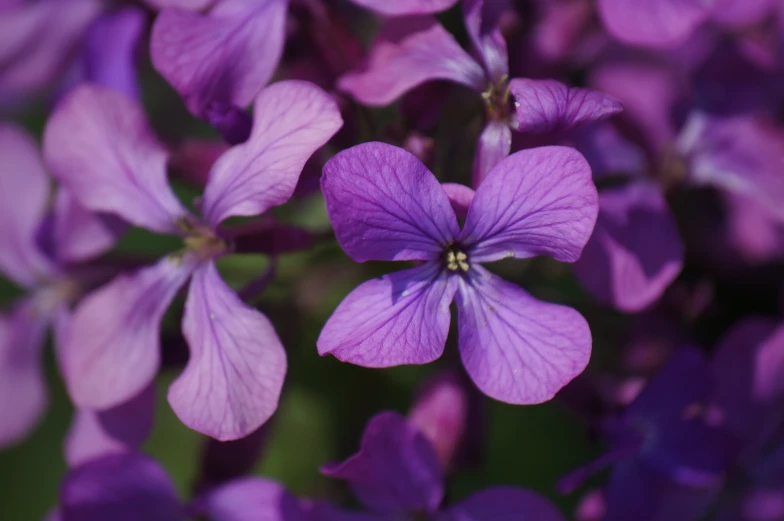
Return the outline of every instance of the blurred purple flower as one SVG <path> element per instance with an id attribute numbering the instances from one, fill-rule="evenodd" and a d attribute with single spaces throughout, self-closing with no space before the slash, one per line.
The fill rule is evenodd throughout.
<path id="1" fill-rule="evenodd" d="M 456 4 L 458 0 L 399 0 L 392 2 L 384 0 L 350 0 L 354 3 L 363 7 L 370 9 L 387 16 L 397 16 L 412 15 L 431 14 L 445 10 Z"/>
<path id="2" fill-rule="evenodd" d="M 475 59 L 463 50 L 452 36 L 433 17 L 423 16 L 392 19 L 386 23 L 371 50 L 364 69 L 346 74 L 340 79 L 339 87 L 365 105 L 387 105 L 406 92 L 427 81 L 446 80 L 461 84 L 481 93 L 487 107 L 488 121 L 480 137 L 474 164 L 474 187 L 478 186 L 491 169 L 511 152 L 511 130 L 526 132 L 551 132 L 575 127 L 585 123 L 606 118 L 622 110 L 621 104 L 612 97 L 590 90 L 569 87 L 553 80 L 509 79 L 507 48 L 499 27 L 499 20 L 507 6 L 507 2 L 485 2 L 481 0 L 469 0 L 463 3 L 465 21 L 474 51 L 479 58 Z"/>
<path id="3" fill-rule="evenodd" d="M 190 214 L 175 197 L 166 179 L 167 152 L 156 140 L 138 103 L 119 93 L 90 85 L 78 88 L 62 101 L 48 122 L 44 139 L 45 156 L 56 178 L 88 208 L 118 215 L 135 226 L 182 237 L 185 248 L 181 253 L 163 258 L 157 264 L 117 278 L 82 300 L 65 335 L 62 361 L 69 393 L 78 406 L 101 411 L 120 405 L 152 383 L 160 364 L 160 322 L 171 301 L 190 278 L 182 329 L 190 347 L 190 359 L 185 369 L 169 389 L 168 398 L 176 414 L 189 427 L 223 441 L 243 437 L 263 424 L 276 408 L 286 368 L 285 351 L 267 317 L 243 303 L 221 278 L 213 261 L 230 252 L 230 246 L 217 227 L 229 217 L 258 215 L 289 200 L 306 159 L 341 127 L 341 119 L 334 101 L 312 83 L 293 81 L 274 84 L 256 96 L 254 128 L 248 143 L 230 148 L 214 163 L 200 206 L 203 218 Z"/>
<path id="4" fill-rule="evenodd" d="M 573 309 L 540 301 L 489 272 L 480 264 L 510 257 L 526 258 L 543 254 L 571 263 L 579 257 L 596 221 L 597 196 L 586 161 L 577 151 L 566 147 L 546 147 L 522 151 L 505 159 L 493 169 L 475 194 L 467 187 L 470 204 L 462 231 L 446 191 L 416 157 L 401 149 L 381 143 L 365 143 L 340 153 L 325 164 L 322 182 L 329 217 L 341 246 L 357 263 L 372 260 L 403 260 L 422 261 L 419 266 L 366 282 L 349 294 L 330 317 L 316 343 L 321 356 L 330 353 L 341 360 L 371 368 L 430 363 L 442 355 L 450 323 L 449 304 L 456 298 L 459 321 L 459 346 L 463 363 L 474 382 L 487 395 L 510 404 L 544 403 L 585 368 L 590 355 L 591 335 L 584 318 Z"/>
<path id="5" fill-rule="evenodd" d="M 394 412 L 382 412 L 372 418 L 365 429 L 359 452 L 342 462 L 324 466 L 321 471 L 328 476 L 346 480 L 360 503 L 380 520 L 408 514 L 422 513 L 435 521 L 501 521 L 523 516 L 540 521 L 558 521 L 563 519 L 557 509 L 544 498 L 530 491 L 513 487 L 494 487 L 483 490 L 447 507 L 441 507 L 444 495 L 443 471 L 434 448 L 426 437 L 403 417 Z M 333 519 L 353 519 L 350 515 L 335 515 Z"/>
<path id="6" fill-rule="evenodd" d="M 244 111 L 273 76 L 283 51 L 288 0 L 219 0 L 204 14 L 177 6 L 164 8 L 157 17 L 151 34 L 150 51 L 153 64 L 182 97 L 191 113 L 210 122 L 231 145 L 245 141 L 250 133 L 250 115 Z M 196 2 L 199 7 L 206 2 Z"/>
<path id="7" fill-rule="evenodd" d="M 70 319 L 70 307 L 82 293 L 101 280 L 101 272 L 83 264 L 104 252 L 113 245 L 119 228 L 114 222 L 87 211 L 64 189 L 59 188 L 50 211 L 51 181 L 43 163 L 38 146 L 30 136 L 19 128 L 7 124 L 0 126 L 0 156 L 4 161 L 0 184 L 0 271 L 25 291 L 26 295 L 17 302 L 9 315 L 0 316 L 0 447 L 22 439 L 38 422 L 46 405 L 46 394 L 41 355 L 47 329 L 54 326 L 56 347 L 62 348 L 60 333 Z"/>

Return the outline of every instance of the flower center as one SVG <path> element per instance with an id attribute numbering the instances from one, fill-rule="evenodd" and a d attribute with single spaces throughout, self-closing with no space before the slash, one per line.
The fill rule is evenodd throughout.
<path id="1" fill-rule="evenodd" d="M 461 250 L 453 244 L 446 248 L 444 255 L 445 264 L 447 269 L 452 272 L 468 272 L 470 266 L 468 262 L 468 256 Z"/>
<path id="2" fill-rule="evenodd" d="M 185 232 L 183 242 L 187 251 L 193 252 L 205 259 L 219 256 L 229 251 L 230 247 L 228 242 L 214 233 L 211 229 L 201 224 L 195 224 L 185 217 L 177 222 L 178 226 Z"/>
<path id="3" fill-rule="evenodd" d="M 498 120 L 508 122 L 511 118 L 511 110 L 509 85 L 507 77 L 503 77 L 499 82 L 490 84 L 487 89 L 481 95 L 485 103 L 489 118 L 493 120 Z"/>

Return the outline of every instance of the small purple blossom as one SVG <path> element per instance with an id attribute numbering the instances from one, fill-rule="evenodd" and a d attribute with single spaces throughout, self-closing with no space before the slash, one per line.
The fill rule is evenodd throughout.
<path id="1" fill-rule="evenodd" d="M 355 261 L 382 260 L 419 260 L 421 265 L 364 283 L 347 296 L 327 322 L 317 342 L 319 354 L 332 354 L 341 360 L 368 367 L 430 363 L 442 355 L 450 322 L 449 306 L 454 298 L 458 309 L 460 354 L 470 377 L 485 394 L 508 403 L 524 404 L 544 402 L 584 369 L 590 356 L 591 336 L 586 321 L 573 309 L 540 301 L 486 270 L 481 264 L 511 257 L 526 258 L 544 254 L 569 263 L 577 260 L 592 231 L 597 215 L 597 196 L 586 161 L 574 148 L 547 147 L 515 153 L 494 167 L 471 200 L 462 231 L 445 189 L 419 160 L 405 150 L 379 143 L 366 143 L 342 152 L 325 164 L 322 181 L 329 217 L 341 246 Z"/>
<path id="2" fill-rule="evenodd" d="M 173 409 L 187 426 L 224 441 L 245 436 L 265 422 L 276 408 L 286 369 L 286 354 L 268 318 L 242 302 L 222 280 L 213 261 L 231 250 L 218 225 L 231 216 L 255 216 L 285 202 L 291 195 L 306 159 L 338 130 L 342 121 L 333 100 L 311 83 L 292 81 L 275 84 L 256 96 L 254 128 L 247 143 L 230 148 L 213 165 L 200 206 L 202 217 L 196 217 L 181 206 L 165 179 L 168 154 L 150 130 L 139 104 L 119 93 L 94 86 L 79 87 L 60 104 L 47 125 L 44 141 L 46 159 L 56 177 L 89 209 L 116 214 L 132 224 L 161 233 L 176 234 L 183 239 L 184 251 L 134 273 L 120 275 L 81 302 L 65 335 L 62 358 L 68 390 L 77 406 L 98 410 L 110 409 L 136 395 L 149 385 L 160 367 L 160 323 L 164 313 L 182 286 L 191 278 L 182 327 L 190 348 L 190 362 L 170 388 L 168 396 Z"/>

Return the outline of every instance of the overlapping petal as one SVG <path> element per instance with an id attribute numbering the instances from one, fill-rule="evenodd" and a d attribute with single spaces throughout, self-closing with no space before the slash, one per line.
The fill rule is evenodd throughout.
<path id="1" fill-rule="evenodd" d="M 599 196 L 600 211 L 594 232 L 575 266 L 576 273 L 583 285 L 599 300 L 627 312 L 640 311 L 655 302 L 678 275 L 682 269 L 684 252 L 676 223 L 657 185 L 643 181 L 630 183 L 622 187 L 603 190 Z"/>
<path id="2" fill-rule="evenodd" d="M 78 407 L 101 410 L 117 406 L 137 395 L 151 383 L 158 369 L 160 360 L 160 322 L 171 301 L 190 275 L 193 266 L 187 256 L 182 259 L 164 258 L 154 265 L 142 269 L 132 274 L 123 274 L 87 296 L 78 306 L 66 331 L 61 353 L 65 379 L 71 398 Z"/>
<path id="3" fill-rule="evenodd" d="M 430 14 L 446 10 L 459 1 L 457 0 L 398 0 L 394 2 L 390 2 L 385 0 L 351 0 L 353 3 L 375 11 L 381 14 L 389 16 L 419 15 L 424 14 Z"/>
<path id="4" fill-rule="evenodd" d="M 515 106 L 517 114 L 517 130 L 524 132 L 534 132 L 541 133 L 563 131 L 588 123 L 602 120 L 622 111 L 623 107 L 619 101 L 613 97 L 591 89 L 571 88 L 555 80 L 518 79 L 511 80 L 509 85 L 510 91 L 515 100 Z"/>
<path id="5" fill-rule="evenodd" d="M 190 348 L 190 359 L 184 371 L 170 387 L 168 397 L 173 410 L 184 423 L 191 428 L 220 440 L 231 440 L 246 436 L 263 424 L 276 410 L 286 371 L 286 356 L 285 351 L 271 323 L 262 313 L 244 304 L 221 278 L 214 264 L 210 262 L 200 266 L 194 274 L 188 294 L 183 321 L 183 332 Z"/>
<path id="6" fill-rule="evenodd" d="M 592 181 L 590 168 L 583 156 L 574 149 L 565 147 L 541 147 L 518 152 L 505 159 L 491 171 L 477 190 L 459 240 L 473 262 L 485 262 L 513 256 L 523 258 L 545 254 L 562 261 L 572 262 L 578 259 L 593 230 L 598 210 L 597 193 Z"/>
<path id="7" fill-rule="evenodd" d="M 382 106 L 390 104 L 404 93 L 425 82 L 438 79 L 456 82 L 480 91 L 486 88 L 487 79 L 481 66 L 461 48 L 455 39 L 432 16 L 394 18 L 387 22 L 373 45 L 363 70 L 348 73 L 341 77 L 338 84 L 341 90 L 349 93 L 362 104 Z"/>
<path id="8" fill-rule="evenodd" d="M 684 42 L 696 27 L 710 15 L 710 3 L 699 0 L 598 0 L 599 12 L 609 32 L 624 43 L 657 48 L 670 48 Z"/>
<path id="9" fill-rule="evenodd" d="M 118 238 L 125 230 L 125 224 L 113 216 L 104 214 L 100 215 L 91 212 L 84 208 L 66 189 L 60 188 L 56 193 L 53 212 L 53 243 L 55 255 L 58 261 L 65 263 L 89 260 L 112 248 Z"/>
<path id="10" fill-rule="evenodd" d="M 474 159 L 472 183 L 474 187 L 478 187 L 490 171 L 498 164 L 509 155 L 511 149 L 512 139 L 511 128 L 505 122 L 494 120 L 488 121 L 480 135 Z"/>
<path id="11" fill-rule="evenodd" d="M 356 497 L 369 509 L 379 513 L 434 512 L 441 502 L 444 492 L 442 471 L 435 451 L 427 438 L 403 417 L 396 412 L 383 412 L 373 417 L 369 422 L 363 435 L 360 451 L 343 462 L 322 466 L 322 472 L 328 476 L 347 480 Z"/>
<path id="12" fill-rule="evenodd" d="M 319 355 L 331 354 L 343 361 L 367 367 L 387 367 L 405 364 L 423 364 L 431 362 L 442 355 L 450 323 L 449 306 L 457 289 L 454 279 L 441 272 L 441 265 L 437 262 L 430 262 L 418 267 L 393 273 L 365 282 L 350 293 L 337 308 L 324 327 L 317 342 Z"/>
<path id="13" fill-rule="evenodd" d="M 187 213 L 168 186 L 166 166 L 169 154 L 157 140 L 149 127 L 142 107 L 134 100 L 121 93 L 94 85 L 84 85 L 77 88 L 62 100 L 50 118 L 44 133 L 44 157 L 54 177 L 58 179 L 83 206 L 93 211 L 115 214 L 135 225 L 164 233 L 177 233 L 175 219 Z"/>
<path id="14" fill-rule="evenodd" d="M 464 366 L 478 388 L 487 395 L 501 401 L 516 404 L 534 404 L 548 401 L 565 385 L 584 370 L 590 357 L 592 341 L 590 329 L 584 318 L 574 309 L 537 300 L 520 288 L 492 274 L 480 266 L 472 266 L 469 279 L 461 279 L 456 299 L 459 323 L 459 347 Z"/>
<path id="15" fill-rule="evenodd" d="M 50 192 L 50 181 L 43 165 L 37 145 L 27 133 L 16 127 L 6 124 L 0 126 L 0 157 L 4 158 L 0 177 L 0 228 L 0 271 L 21 286 L 29 287 L 33 286 L 42 279 L 52 274 L 54 268 L 50 262 L 36 244 L 36 235 L 44 219 Z"/>
<path id="16" fill-rule="evenodd" d="M 31 302 L 23 301 L 18 304 L 9 315 L 0 316 L 0 448 L 20 441 L 36 426 L 44 411 L 47 401 L 46 382 L 43 372 L 41 352 L 45 337 L 47 322 L 45 318 L 37 316 Z"/>
<path id="17" fill-rule="evenodd" d="M 542 496 L 531 491 L 513 487 L 492 487 L 474 494 L 456 504 L 437 516 L 437 521 L 517 521 L 521 520 L 542 521 L 564 521 L 563 517 L 555 506 Z"/>
<path id="18" fill-rule="evenodd" d="M 287 491 L 283 486 L 273 481 L 254 477 L 247 477 L 232 481 L 209 492 L 203 500 L 199 501 L 199 511 L 215 521 L 309 521 L 313 518 L 294 496 Z"/>
<path id="19" fill-rule="evenodd" d="M 444 190 L 426 166 L 413 155 L 399 148 L 381 143 L 365 143 L 343 151 L 335 156 L 325 165 L 321 182 L 329 217 L 341 247 L 357 262 L 372 260 L 426 260 L 436 258 L 457 235 L 459 231 L 457 220 Z"/>
<path id="20" fill-rule="evenodd" d="M 175 8 L 164 9 L 158 16 L 152 30 L 150 51 L 153 65 L 178 91 L 193 114 L 200 116 L 213 104 L 244 107 L 249 104 L 274 74 L 283 50 L 287 0 L 222 0 L 206 14 Z"/>
<path id="21" fill-rule="evenodd" d="M 500 29 L 500 19 L 504 12 L 512 7 L 509 0 L 465 0 L 463 5 L 465 24 L 474 47 L 481 57 L 489 78 L 494 82 L 498 82 L 508 76 L 508 56 L 506 42 Z"/>
<path id="22" fill-rule="evenodd" d="M 206 221 L 215 226 L 228 217 L 258 215 L 270 208 L 284 203 L 291 197 L 305 163 L 312 154 L 332 137 L 343 123 L 335 101 L 325 92 L 311 83 L 291 80 L 277 83 L 267 88 L 259 94 L 254 105 L 254 124 L 250 138 L 243 144 L 234 147 L 222 155 L 212 167 L 204 195 L 202 208 Z"/>
<path id="23" fill-rule="evenodd" d="M 471 204 L 475 195 L 475 191 L 469 187 L 458 183 L 443 183 L 442 186 L 448 197 L 453 210 L 459 219 L 465 219 Z"/>
<path id="24" fill-rule="evenodd" d="M 60 511 L 61 521 L 105 521 L 110 519 L 116 521 L 178 521 L 186 519 L 185 508 L 178 500 L 174 487 L 165 471 L 154 461 L 145 456 L 135 453 L 111 455 L 92 460 L 77 467 L 69 472 L 62 483 L 60 494 Z"/>

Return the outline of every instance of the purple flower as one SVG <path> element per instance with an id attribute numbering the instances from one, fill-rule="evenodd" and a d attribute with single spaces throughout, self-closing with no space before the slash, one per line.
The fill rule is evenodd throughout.
<path id="1" fill-rule="evenodd" d="M 9 314 L 0 316 L 0 447 L 22 439 L 38 422 L 46 405 L 46 389 L 41 364 L 41 352 L 47 328 L 54 327 L 56 346 L 61 339 L 61 332 L 70 319 L 69 307 L 80 295 L 103 276 L 100 271 L 83 264 L 112 247 L 118 230 L 115 224 L 84 209 L 63 188 L 57 191 L 52 209 L 48 207 L 51 194 L 51 181 L 43 163 L 38 146 L 30 136 L 17 127 L 0 124 L 0 156 L 4 160 L 0 186 L 0 271 L 26 292 Z"/>
<path id="2" fill-rule="evenodd" d="M 152 30 L 150 48 L 152 62 L 158 72 L 167 79 L 183 98 L 188 108 L 194 115 L 206 119 L 232 144 L 243 143 L 250 133 L 249 116 L 242 110 L 249 105 L 274 74 L 281 56 L 284 43 L 287 0 L 218 0 L 205 15 L 176 6 L 164 8 L 158 16 Z M 206 2 L 188 2 L 201 8 Z"/>
<path id="3" fill-rule="evenodd" d="M 613 98 L 590 90 L 570 88 L 554 80 L 509 79 L 506 44 L 497 24 L 506 7 L 506 2 L 485 2 L 481 0 L 470 0 L 463 3 L 466 26 L 474 49 L 480 59 L 476 60 L 463 50 L 456 41 L 434 18 L 425 16 L 394 19 L 387 22 L 371 50 L 365 69 L 344 75 L 339 82 L 340 87 L 365 105 L 387 105 L 406 92 L 427 81 L 446 80 L 464 85 L 481 93 L 487 107 L 488 121 L 480 137 L 474 165 L 474 187 L 478 185 L 491 169 L 511 152 L 511 129 L 523 132 L 549 132 L 571 128 L 592 121 L 603 119 L 621 111 L 621 105 Z"/>
<path id="4" fill-rule="evenodd" d="M 366 427 L 359 452 L 342 462 L 324 466 L 321 471 L 328 476 L 347 480 L 352 491 L 361 504 L 376 516 L 368 519 L 387 519 L 406 514 L 424 514 L 435 521 L 502 521 L 508 519 L 528 518 L 540 521 L 558 521 L 563 519 L 555 507 L 542 497 L 530 491 L 513 487 L 492 487 L 476 493 L 446 508 L 441 506 L 444 495 L 443 473 L 435 450 L 427 438 L 403 417 L 394 412 L 382 412 L 372 418 Z M 334 519 L 353 519 L 347 514 L 334 515 Z"/>
<path id="5" fill-rule="evenodd" d="M 303 81 L 277 83 L 261 92 L 256 99 L 253 131 L 248 142 L 229 149 L 214 163 L 200 206 L 202 217 L 191 215 L 177 200 L 166 180 L 167 151 L 155 139 L 137 102 L 119 93 L 94 86 L 81 86 L 62 101 L 48 123 L 44 140 L 45 156 L 55 176 L 89 209 L 116 214 L 134 225 L 161 233 L 180 235 L 185 249 L 135 273 L 123 274 L 82 300 L 64 337 L 62 360 L 68 391 L 77 406 L 103 411 L 126 401 L 152 383 L 160 364 L 160 320 L 180 288 L 191 278 L 183 321 L 183 332 L 190 346 L 190 359 L 184 371 L 171 386 L 167 397 L 175 412 L 187 426 L 221 440 L 243 437 L 265 422 L 276 408 L 286 368 L 285 351 L 266 316 L 243 303 L 221 278 L 213 261 L 231 251 L 218 226 L 229 217 L 258 215 L 290 198 L 306 159 L 338 130 L 342 122 L 334 101 L 318 88 Z"/>
<path id="6" fill-rule="evenodd" d="M 381 143 L 366 143 L 341 152 L 325 165 L 322 183 L 329 217 L 341 246 L 357 263 L 372 260 L 419 260 L 419 266 L 366 282 L 349 294 L 330 317 L 317 342 L 318 351 L 367 368 L 430 363 L 442 355 L 450 322 L 449 305 L 455 298 L 459 316 L 459 346 L 463 363 L 476 385 L 487 395 L 509 403 L 526 404 L 547 401 L 586 366 L 591 352 L 591 334 L 583 317 L 573 309 L 536 300 L 520 288 L 488 272 L 481 264 L 511 257 L 525 258 L 545 254 L 561 261 L 575 262 L 592 231 L 597 215 L 597 195 L 587 163 L 573 148 L 547 147 L 518 152 L 495 166 L 475 194 L 467 186 L 459 190 L 467 216 L 462 231 L 447 194 L 458 193 L 451 184 L 447 192 L 417 158 L 401 149 Z"/>
<path id="7" fill-rule="evenodd" d="M 381 14 L 389 16 L 415 15 L 430 14 L 446 10 L 455 4 L 458 0 L 399 0 L 392 2 L 381 0 L 350 0 L 354 3 L 361 6 L 375 11 Z"/>

